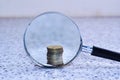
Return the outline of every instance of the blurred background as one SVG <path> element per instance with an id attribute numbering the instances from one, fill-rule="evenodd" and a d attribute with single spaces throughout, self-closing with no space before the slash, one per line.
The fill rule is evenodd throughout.
<path id="1" fill-rule="evenodd" d="M 23 36 L 26 29 L 31 21 L 35 17 L 42 13 L 49 11 L 56 11 L 64 14 L 67 16 L 72 18 L 72 19 L 79 27 L 83 42 L 84 45 L 87 45 L 92 47 L 93 45 L 110 50 L 117 52 L 120 52 L 120 0 L 0 0 L 0 80 L 120 80 L 120 62 L 110 60 L 97 57 L 89 55 L 89 53 L 80 52 L 80 53 L 74 61 L 62 68 L 56 69 L 44 69 L 46 68 L 36 66 L 30 59 L 25 51 L 23 41 Z"/>
<path id="2" fill-rule="evenodd" d="M 99 17 L 108 16 L 106 17 L 114 16 L 118 16 L 116 17 L 120 16 L 120 0 L 0 0 L 0 17 L 33 17 L 40 14 L 41 13 L 48 11 L 57 11 L 65 14 L 69 16 L 76 17 Z"/>

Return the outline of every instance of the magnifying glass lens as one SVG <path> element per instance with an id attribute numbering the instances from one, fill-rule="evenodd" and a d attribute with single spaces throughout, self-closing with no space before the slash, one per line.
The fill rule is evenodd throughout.
<path id="1" fill-rule="evenodd" d="M 46 12 L 48 13 L 44 13 L 35 18 L 30 24 L 26 30 L 25 34 L 24 35 L 24 42 L 25 48 L 29 56 L 36 64 L 40 66 L 41 65 L 48 67 L 52 67 L 61 66 L 67 64 L 73 60 L 76 56 L 81 48 L 82 44 L 82 40 L 81 39 L 79 30 L 76 24 L 69 18 L 60 13 L 52 12 Z"/>

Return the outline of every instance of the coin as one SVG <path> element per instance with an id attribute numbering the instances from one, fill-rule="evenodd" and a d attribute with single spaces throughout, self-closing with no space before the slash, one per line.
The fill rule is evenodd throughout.
<path id="1" fill-rule="evenodd" d="M 63 60 L 62 56 L 63 52 L 63 47 L 59 45 L 51 45 L 47 47 L 47 64 L 53 65 L 54 66 L 58 66 L 63 65 Z"/>

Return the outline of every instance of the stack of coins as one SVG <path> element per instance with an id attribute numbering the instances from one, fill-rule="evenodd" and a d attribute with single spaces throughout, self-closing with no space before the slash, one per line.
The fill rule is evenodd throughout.
<path id="1" fill-rule="evenodd" d="M 62 56 L 63 52 L 63 47 L 59 45 L 51 45 L 47 47 L 47 52 L 48 50 L 47 55 L 47 64 L 49 64 L 55 66 L 59 66 L 63 65 L 63 60 Z"/>

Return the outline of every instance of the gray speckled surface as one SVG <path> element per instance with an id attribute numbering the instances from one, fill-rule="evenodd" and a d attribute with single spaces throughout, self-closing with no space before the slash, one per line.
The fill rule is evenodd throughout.
<path id="1" fill-rule="evenodd" d="M 31 18 L 11 19 L 5 19 L 1 18 L 0 21 L 0 80 L 120 80 L 120 62 L 110 60 L 101 58 L 95 57 L 83 52 L 81 52 L 75 60 L 69 64 L 62 68 L 58 68 L 52 69 L 35 66 L 33 62 L 30 60 L 26 53 L 24 49 L 23 42 L 23 35 L 26 28 L 28 24 L 32 19 Z M 73 19 L 78 25 L 81 31 L 81 34 L 85 45 L 89 45 L 90 46 L 95 45 L 104 48 L 120 52 L 120 18 L 75 18 L 77 19 Z"/>

